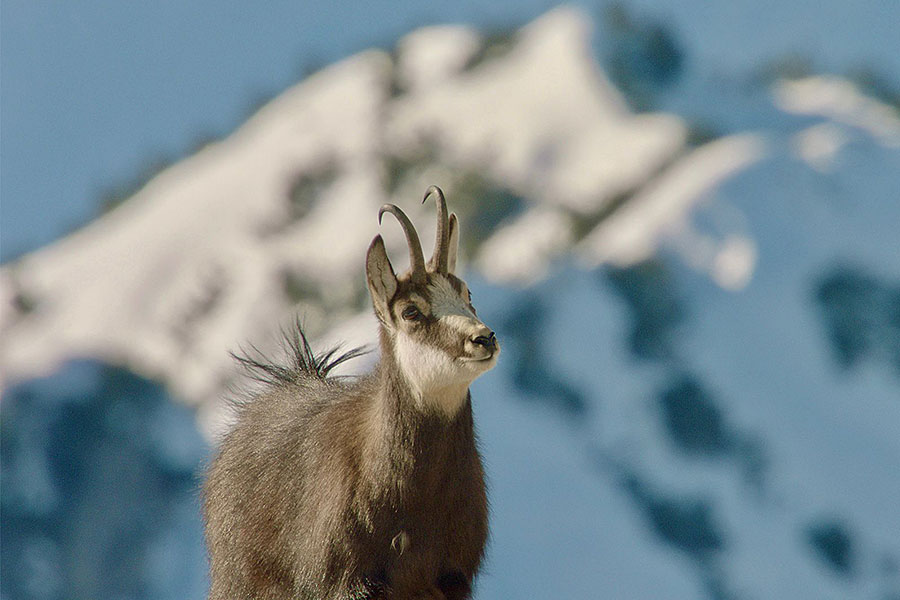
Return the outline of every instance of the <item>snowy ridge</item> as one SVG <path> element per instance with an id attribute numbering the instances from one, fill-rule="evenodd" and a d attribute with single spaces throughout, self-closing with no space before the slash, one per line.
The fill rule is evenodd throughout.
<path id="1" fill-rule="evenodd" d="M 582 253 L 590 266 L 608 263 L 625 266 L 649 259 L 657 252 L 659 243 L 667 237 L 677 237 L 689 263 L 701 270 L 709 271 L 714 280 L 725 288 L 741 288 L 751 279 L 754 265 L 753 241 L 745 236 L 734 235 L 723 240 L 716 240 L 693 231 L 689 215 L 697 203 L 707 198 L 722 181 L 745 169 L 765 156 L 765 143 L 757 134 L 742 134 L 719 139 L 697 149 L 673 165 L 631 200 L 625 207 L 596 228 L 582 243 Z"/>
<path id="2" fill-rule="evenodd" d="M 227 351 L 248 340 L 265 347 L 272 339 L 272 324 L 299 310 L 316 338 L 325 331 L 324 319 L 339 322 L 367 309 L 360 270 L 366 246 L 378 230 L 374 216 L 380 204 L 393 200 L 421 218 L 423 239 L 428 239 L 431 220 L 415 202 L 428 183 L 439 182 L 453 194 L 452 169 L 476 169 L 537 203 L 558 203 L 587 211 L 647 177 L 683 145 L 684 128 L 677 116 L 631 116 L 613 87 L 602 76 L 589 53 L 588 20 L 570 9 L 559 9 L 520 31 L 508 53 L 462 71 L 479 38 L 466 28 L 431 28 L 412 34 L 400 43 L 396 79 L 410 90 L 391 97 L 394 66 L 385 52 L 367 51 L 321 71 L 267 104 L 233 135 L 162 172 L 126 203 L 79 232 L 1 269 L 5 303 L 0 354 L 4 380 L 13 381 L 47 373 L 71 356 L 94 356 L 168 382 L 177 395 L 195 404 L 214 404 L 235 373 Z M 415 154 L 425 141 L 435 153 L 429 166 L 390 195 L 384 187 L 385 155 Z M 387 234 L 389 248 L 402 256 L 402 238 Z M 429 67 L 437 63 L 441 78 L 428 80 Z M 543 73 L 553 68 L 553 86 L 548 86 Z M 591 158 L 596 152 L 616 162 Z"/>
<path id="3" fill-rule="evenodd" d="M 352 258 L 358 258 L 372 229 L 359 219 L 340 221 L 351 247 L 343 254 L 315 252 L 325 244 L 311 233 L 333 231 L 337 213 L 323 211 L 280 232 L 274 228 L 288 219 L 283 198 L 293 176 L 321 160 L 320 152 L 348 161 L 372 152 L 370 124 L 387 72 L 382 54 L 364 54 L 347 61 L 278 99 L 224 142 L 209 147 L 160 174 L 127 203 L 72 236 L 3 269 L 4 286 L 34 299 L 34 310 L 23 317 L 5 310 L 2 356 L 5 377 L 18 378 L 47 371 L 69 356 L 97 356 L 114 363 L 126 363 L 140 373 L 167 380 L 181 397 L 197 400 L 219 391 L 220 379 L 230 360 L 222 353 L 237 340 L 252 338 L 252 321 L 285 313 L 289 302 L 278 292 L 281 269 L 302 257 L 315 266 L 317 276 L 346 280 Z M 371 162 L 349 172 L 334 191 L 353 202 L 345 214 L 373 213 L 383 200 L 377 172 Z M 334 95 L 359 99 L 330 114 L 321 107 L 334 106 Z M 352 147 L 346 135 L 330 136 L 327 131 L 353 130 Z"/>

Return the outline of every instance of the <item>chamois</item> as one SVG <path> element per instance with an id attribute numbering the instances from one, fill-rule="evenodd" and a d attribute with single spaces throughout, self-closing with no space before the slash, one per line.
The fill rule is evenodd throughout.
<path id="1" fill-rule="evenodd" d="M 377 214 L 391 213 L 403 228 L 409 249 L 410 269 L 397 277 L 390 262 L 381 235 L 376 236 L 367 250 L 365 269 L 368 287 L 379 326 L 380 360 L 372 372 L 356 379 L 327 377 L 330 369 L 360 352 L 314 354 L 300 327 L 294 332 L 291 348 L 293 365 L 284 366 L 245 357 L 241 361 L 268 383 L 264 391 L 239 407 L 237 423 L 223 441 L 209 469 L 204 491 L 204 512 L 211 567 L 210 599 L 468 599 L 484 552 L 488 531 L 488 510 L 483 470 L 475 439 L 469 384 L 495 365 L 500 348 L 494 333 L 477 318 L 466 283 L 454 275 L 460 231 L 456 214 L 448 214 L 443 192 L 431 185 L 422 202 L 434 195 L 439 210 L 434 254 L 426 265 L 416 229 L 400 208 L 386 203 Z"/>

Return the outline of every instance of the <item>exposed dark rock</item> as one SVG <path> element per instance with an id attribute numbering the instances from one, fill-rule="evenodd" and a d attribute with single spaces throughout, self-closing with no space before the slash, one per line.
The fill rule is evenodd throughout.
<path id="1" fill-rule="evenodd" d="M 0 547 L 0 589 L 4 598 L 46 600 L 73 598 L 171 599 L 204 596 L 206 586 L 205 574 L 196 568 L 206 560 L 199 516 L 197 471 L 208 450 L 196 429 L 192 413 L 171 400 L 161 386 L 123 370 L 92 363 L 72 363 L 50 378 L 30 382 L 6 390 L 2 410 L 0 507 L 2 511 L 3 543 Z"/>
<path id="2" fill-rule="evenodd" d="M 633 108 L 643 111 L 652 109 L 657 94 L 677 81 L 683 70 L 685 59 L 684 52 L 671 31 L 665 24 L 631 14 L 622 3 L 614 3 L 606 7 L 603 18 L 605 50 L 601 56 L 611 79 L 625 94 Z"/>
<path id="3" fill-rule="evenodd" d="M 636 358 L 648 360 L 671 359 L 675 353 L 674 342 L 678 327 L 684 319 L 684 311 L 664 264 L 658 261 L 647 261 L 637 265 L 625 268 L 607 267 L 601 271 L 602 277 L 624 301 L 629 310 L 631 323 L 629 338 L 629 347 Z"/>
<path id="4" fill-rule="evenodd" d="M 731 451 L 733 447 L 733 440 L 720 410 L 714 403 L 710 393 L 704 388 L 699 380 L 690 375 L 682 374 L 660 394 L 659 402 L 668 435 L 680 450 L 689 454 L 699 454 L 711 456 L 721 456 Z"/>
<path id="5" fill-rule="evenodd" d="M 289 208 L 289 214 L 291 222 L 301 220 L 307 216 L 320 199 L 321 194 L 333 184 L 340 173 L 337 165 L 332 161 L 326 161 L 313 171 L 298 173 L 293 179 L 288 189 L 286 197 Z"/>
<path id="6" fill-rule="evenodd" d="M 651 489 L 634 474 L 625 477 L 624 486 L 635 501 L 654 533 L 666 543 L 675 547 L 698 560 L 704 561 L 724 547 L 724 537 L 713 517 L 713 509 L 708 499 L 670 496 Z"/>
<path id="7" fill-rule="evenodd" d="M 815 288 L 814 296 L 821 314 L 834 356 L 840 366 L 847 369 L 857 366 L 863 359 L 886 360 L 900 376 L 900 286 L 883 281 L 859 268 L 847 266 L 838 266 L 822 276 Z"/>
<path id="8" fill-rule="evenodd" d="M 541 342 L 544 338 L 542 331 L 544 319 L 547 313 L 546 308 L 538 297 L 530 296 L 513 307 L 507 318 L 500 324 L 504 347 L 507 356 L 504 360 L 513 365 L 512 383 L 530 399 L 551 405 L 570 416 L 584 413 L 587 408 L 587 401 L 582 393 L 554 371 L 546 354 L 545 347 Z"/>
<path id="9" fill-rule="evenodd" d="M 477 69 L 486 62 L 501 58 L 510 52 L 515 44 L 515 29 L 511 29 L 497 30 L 484 36 L 482 43 L 478 50 L 471 56 L 464 67 L 464 71 L 471 71 Z"/>
<path id="10" fill-rule="evenodd" d="M 849 576 L 853 574 L 855 559 L 855 545 L 849 531 L 842 522 L 831 520 L 824 520 L 808 526 L 806 530 L 806 540 L 813 548 L 817 556 L 829 567 L 837 573 L 844 576 Z"/>

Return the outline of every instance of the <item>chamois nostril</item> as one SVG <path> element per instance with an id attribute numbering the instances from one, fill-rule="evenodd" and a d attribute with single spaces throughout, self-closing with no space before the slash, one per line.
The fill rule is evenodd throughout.
<path id="1" fill-rule="evenodd" d="M 482 335 L 475 337 L 472 341 L 474 344 L 483 346 L 486 348 L 491 348 L 495 343 L 496 338 L 494 332 L 490 332 L 488 336 L 484 336 Z"/>

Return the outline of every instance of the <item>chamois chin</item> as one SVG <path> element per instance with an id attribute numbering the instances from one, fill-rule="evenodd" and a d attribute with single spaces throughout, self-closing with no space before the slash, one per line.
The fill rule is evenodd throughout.
<path id="1" fill-rule="evenodd" d="M 361 353 L 358 349 L 339 355 L 335 349 L 316 356 L 299 325 L 288 341 L 294 364 L 283 366 L 248 357 L 237 359 L 267 385 L 264 391 L 239 407 L 237 423 L 223 441 L 209 469 L 204 491 L 204 512 L 211 567 L 210 600 L 253 599 L 468 599 L 481 562 L 488 533 L 488 512 L 483 470 L 475 439 L 469 384 L 495 365 L 500 349 L 494 333 L 477 318 L 466 283 L 455 275 L 459 232 L 457 216 L 448 213 L 442 190 L 431 185 L 422 202 L 433 196 L 439 209 L 435 250 L 427 264 L 413 223 L 397 206 L 387 204 L 379 212 L 379 223 L 386 212 L 395 216 L 405 232 L 410 256 L 410 270 L 396 276 L 380 234 L 373 239 L 366 256 L 365 275 L 379 327 L 380 360 L 372 372 L 355 380 L 327 377 L 332 367 Z"/>

